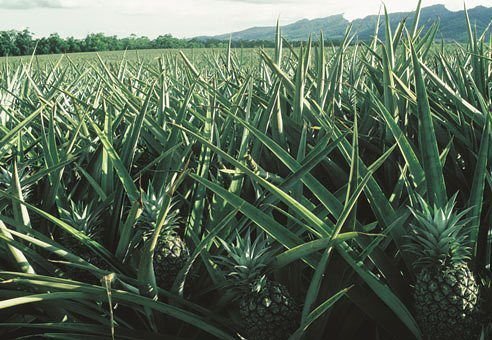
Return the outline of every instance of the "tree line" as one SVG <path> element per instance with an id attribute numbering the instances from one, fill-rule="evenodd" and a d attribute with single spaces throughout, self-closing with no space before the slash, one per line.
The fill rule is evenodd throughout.
<path id="1" fill-rule="evenodd" d="M 15 56 L 37 54 L 52 54 L 85 52 L 108 51 L 147 49 L 204 48 L 209 48 L 224 47 L 228 45 L 229 41 L 213 40 L 185 39 L 176 38 L 169 34 L 159 36 L 153 40 L 145 36 L 140 36 L 132 35 L 129 37 L 120 38 L 116 36 L 108 36 L 102 33 L 92 33 L 81 39 L 70 37 L 64 38 L 55 33 L 48 36 L 49 37 L 34 38 L 34 34 L 27 29 L 20 31 L 14 30 L 0 31 L 0 56 Z M 232 43 L 233 47 L 273 47 L 273 42 L 267 41 L 242 41 Z"/>

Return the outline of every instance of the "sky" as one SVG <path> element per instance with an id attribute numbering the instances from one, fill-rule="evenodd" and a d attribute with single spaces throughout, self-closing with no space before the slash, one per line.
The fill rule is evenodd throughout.
<path id="1" fill-rule="evenodd" d="M 378 13 L 382 0 L 226 0 L 0 0 L 0 30 L 21 29 L 28 28 L 36 37 L 45 36 L 57 32 L 63 37 L 72 36 L 83 37 L 90 33 L 102 32 L 109 35 L 126 36 L 133 34 L 147 36 L 151 38 L 168 33 L 180 38 L 204 35 L 213 35 L 237 31 L 255 26 L 274 26 L 278 17 L 282 26 L 304 18 L 311 19 L 343 13 L 348 20 Z M 388 12 L 410 11 L 415 9 L 418 0 L 385 0 Z M 464 0 L 423 0 L 423 6 L 443 4 L 450 10 L 462 10 L 464 4 Z M 492 6 L 492 0 L 466 0 L 466 7 L 472 8 L 478 5 Z"/>

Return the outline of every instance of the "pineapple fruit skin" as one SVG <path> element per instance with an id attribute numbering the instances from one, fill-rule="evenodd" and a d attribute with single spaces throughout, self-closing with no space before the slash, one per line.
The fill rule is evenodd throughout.
<path id="1" fill-rule="evenodd" d="M 154 267 L 157 284 L 162 288 L 167 290 L 171 289 L 176 278 L 180 271 L 184 266 L 190 257 L 190 251 L 183 239 L 177 235 L 169 234 L 171 235 L 164 235 L 160 237 L 154 254 Z"/>
<path id="2" fill-rule="evenodd" d="M 282 340 L 287 339 L 295 330 L 299 322 L 300 312 L 293 299 L 285 286 L 274 281 L 267 280 L 266 284 L 262 288 L 257 291 L 250 291 L 242 296 L 239 301 L 239 313 L 244 324 L 244 334 L 248 340 L 262 340 L 266 339 L 275 340 Z"/>
<path id="3" fill-rule="evenodd" d="M 481 330 L 478 312 L 478 298 L 479 288 L 472 273 L 466 265 L 456 265 L 458 266 L 446 267 L 432 270 L 424 269 L 418 274 L 414 292 L 416 318 L 428 339 L 437 340 L 448 340 L 452 339 L 473 340 L 478 339 Z"/>

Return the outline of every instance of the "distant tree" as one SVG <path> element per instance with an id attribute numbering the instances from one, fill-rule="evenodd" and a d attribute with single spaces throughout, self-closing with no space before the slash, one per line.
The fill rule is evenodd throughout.
<path id="1" fill-rule="evenodd" d="M 66 39 L 66 48 L 68 53 L 72 53 L 81 52 L 81 41 L 76 39 L 73 37 L 69 37 L 67 38 Z"/>
<path id="2" fill-rule="evenodd" d="M 83 50 L 86 51 L 92 52 L 97 51 L 104 51 L 109 49 L 108 41 L 107 40 L 103 33 L 98 33 L 96 34 L 89 34 L 85 39 L 83 46 Z"/>
<path id="3" fill-rule="evenodd" d="M 65 40 L 60 37 L 57 33 L 53 33 L 55 34 L 51 34 L 48 38 L 48 42 L 50 50 L 50 53 L 57 54 L 61 53 L 65 53 L 67 50 L 67 45 Z"/>
<path id="4" fill-rule="evenodd" d="M 151 48 L 151 44 L 149 38 L 143 36 L 139 37 L 134 34 L 132 34 L 129 38 L 125 38 L 122 42 L 123 42 L 122 47 L 125 49 L 133 50 L 142 49 L 146 49 Z"/>
<path id="5" fill-rule="evenodd" d="M 62 38 L 56 33 L 37 39 L 33 39 L 33 33 L 26 29 L 22 31 L 0 31 L 0 56 L 10 55 L 11 56 L 32 54 L 36 45 L 36 54 L 52 54 L 82 52 L 111 51 L 117 50 L 162 49 L 195 48 L 223 48 L 228 46 L 229 41 L 213 39 L 206 40 L 194 39 L 181 39 L 174 37 L 170 34 L 161 35 L 152 40 L 147 37 L 133 34 L 128 37 L 120 38 L 116 36 L 107 36 L 102 33 L 98 33 L 88 34 L 84 39 L 77 39 L 73 37 Z M 232 47 L 274 47 L 274 43 L 271 41 L 232 41 Z M 291 46 L 298 46 L 302 43 L 293 41 Z"/>
<path id="6" fill-rule="evenodd" d="M 195 38 L 185 41 L 186 47 L 191 48 L 201 48 L 205 46 L 204 42 Z"/>
<path id="7" fill-rule="evenodd" d="M 49 43 L 47 38 L 44 37 L 39 39 L 38 38 L 37 43 L 36 54 L 50 54 L 50 48 Z"/>
<path id="8" fill-rule="evenodd" d="M 20 52 L 18 48 L 15 43 L 15 39 L 17 32 L 12 30 L 8 31 L 4 31 L 0 32 L 0 52 L 2 56 L 14 56 L 19 55 Z"/>
<path id="9" fill-rule="evenodd" d="M 36 54 L 57 54 L 64 53 L 68 52 L 68 43 L 57 34 L 55 33 L 50 35 L 50 36 L 46 38 L 44 37 L 37 40 L 37 45 Z"/>
<path id="10" fill-rule="evenodd" d="M 169 34 L 165 34 L 167 35 L 162 35 L 157 37 L 157 38 L 152 41 L 152 47 L 155 48 L 163 49 L 174 48 L 181 48 L 186 47 L 186 41 L 184 41 L 180 39 L 175 38 L 171 35 Z"/>
<path id="11" fill-rule="evenodd" d="M 33 35 L 28 29 L 24 29 L 23 31 L 17 32 L 16 31 L 15 38 L 15 44 L 18 50 L 19 55 L 25 55 L 32 54 L 34 46 Z"/>
<path id="12" fill-rule="evenodd" d="M 110 36 L 112 37 L 108 37 L 108 40 L 109 50 L 120 50 L 124 49 L 122 44 L 121 43 L 120 39 L 117 38 L 117 36 Z"/>

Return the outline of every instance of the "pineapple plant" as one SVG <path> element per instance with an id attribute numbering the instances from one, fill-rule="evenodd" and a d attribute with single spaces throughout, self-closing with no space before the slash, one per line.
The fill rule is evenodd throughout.
<path id="1" fill-rule="evenodd" d="M 229 285 L 232 289 L 233 294 L 238 306 L 241 325 L 241 330 L 248 340 L 270 339 L 274 340 L 287 339 L 296 328 L 299 322 L 299 309 L 285 286 L 278 282 L 268 279 L 265 273 L 273 254 L 269 247 L 266 239 L 258 236 L 253 243 L 249 231 L 244 238 L 237 236 L 235 244 L 230 245 L 224 241 L 221 242 L 227 253 L 227 257 L 217 257 L 218 262 L 228 271 Z"/>
<path id="2" fill-rule="evenodd" d="M 483 325 L 483 330 L 485 334 L 485 339 L 489 339 L 492 335 L 492 272 L 489 270 L 487 270 L 486 274 L 481 280 L 479 299 L 479 305 L 480 303 L 479 312 L 480 319 Z"/>
<path id="3" fill-rule="evenodd" d="M 9 188 L 12 182 L 12 172 L 5 168 L 0 166 L 0 188 L 3 190 L 5 190 Z"/>
<path id="4" fill-rule="evenodd" d="M 14 173 L 13 166 L 8 169 L 0 166 L 0 190 L 9 190 L 14 180 Z M 21 182 L 27 179 L 29 175 L 28 170 L 28 166 L 18 166 L 18 173 L 19 181 Z M 27 185 L 21 185 L 21 189 L 23 194 L 26 199 L 30 196 L 32 190 L 31 186 Z"/>
<path id="5" fill-rule="evenodd" d="M 0 166 L 0 190 L 9 190 L 11 186 L 12 182 L 12 176 L 13 178 L 12 172 L 5 168 Z M 0 199 L 0 212 L 7 211 L 8 211 L 9 206 L 10 204 L 9 200 L 4 199 Z"/>
<path id="6" fill-rule="evenodd" d="M 135 162 L 135 168 L 140 169 L 148 165 L 153 161 L 155 160 L 156 156 L 147 146 L 143 145 L 137 149 L 137 152 Z"/>
<path id="7" fill-rule="evenodd" d="M 33 205 L 38 205 L 41 199 L 39 196 L 39 186 L 35 184 L 25 184 L 33 174 L 33 166 L 26 164 L 21 164 L 17 163 L 18 177 L 23 198 L 24 201 Z M 13 165 L 9 167 L 4 167 L 0 166 L 0 190 L 13 191 L 12 183 L 14 182 L 14 168 Z M 32 226 L 37 227 L 43 222 L 43 219 L 37 214 L 28 211 L 30 222 Z M 0 211 L 4 210 L 6 213 L 11 214 L 10 204 L 9 200 L 4 201 L 0 200 Z"/>
<path id="8" fill-rule="evenodd" d="M 179 225 L 178 210 L 174 209 L 168 214 L 158 240 L 154 253 L 153 264 L 157 284 L 162 288 L 167 290 L 171 289 L 177 276 L 190 257 L 190 251 L 187 245 L 177 232 Z M 150 182 L 147 190 L 142 196 L 143 210 L 138 226 L 143 230 L 144 239 L 149 239 L 156 227 L 158 216 L 163 203 L 165 193 L 162 191 L 156 192 Z"/>
<path id="9" fill-rule="evenodd" d="M 438 340 L 453 339 L 477 339 L 481 328 L 478 313 L 478 301 L 479 287 L 472 273 L 467 264 L 471 256 L 471 250 L 467 243 L 467 237 L 463 230 L 468 221 L 463 218 L 467 211 L 458 213 L 454 211 L 456 195 L 443 208 L 429 206 L 423 199 L 419 197 L 420 209 L 410 209 L 416 221 L 412 226 L 413 234 L 409 237 L 412 241 L 406 248 L 416 256 L 414 266 L 417 271 L 417 275 L 414 290 L 414 301 L 417 320 L 428 339 Z"/>
<path id="10" fill-rule="evenodd" d="M 70 203 L 70 210 L 60 209 L 60 213 L 61 219 L 84 234 L 100 244 L 102 244 L 103 240 L 101 231 L 99 227 L 99 221 L 98 214 L 92 208 L 92 204 L 86 205 L 82 202 L 76 203 L 72 201 Z M 82 258 L 97 267 L 103 269 L 108 267 L 104 261 L 85 245 L 65 231 L 60 237 L 59 242 L 74 254 Z M 67 276 L 75 280 L 92 283 L 97 282 L 94 276 L 87 271 L 78 269 L 73 267 L 65 266 L 63 269 Z"/>

